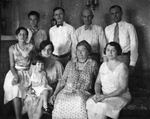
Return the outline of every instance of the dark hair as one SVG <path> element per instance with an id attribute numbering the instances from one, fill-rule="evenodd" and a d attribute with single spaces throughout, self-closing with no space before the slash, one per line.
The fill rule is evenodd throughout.
<path id="1" fill-rule="evenodd" d="M 83 40 L 77 44 L 76 48 L 80 46 L 85 46 L 86 48 L 89 52 L 90 54 L 92 49 L 91 46 L 87 41 Z"/>
<path id="2" fill-rule="evenodd" d="M 32 15 L 33 15 L 37 16 L 38 20 L 40 18 L 40 14 L 36 11 L 30 11 L 28 14 L 28 18 Z"/>
<path id="3" fill-rule="evenodd" d="M 111 9 L 115 8 L 119 8 L 122 13 L 122 9 L 121 6 L 117 5 L 114 5 L 110 7 L 109 11 L 110 13 Z"/>
<path id="4" fill-rule="evenodd" d="M 32 65 L 36 65 L 37 61 L 38 62 L 44 63 L 45 61 L 44 57 L 43 57 L 39 55 L 37 55 L 37 57 L 36 55 L 32 61 Z"/>
<path id="5" fill-rule="evenodd" d="M 104 54 L 106 54 L 106 49 L 108 45 L 113 46 L 114 46 L 117 52 L 117 55 L 121 55 L 122 54 L 122 50 L 120 45 L 118 44 L 120 43 L 114 42 L 111 42 L 107 43 L 104 49 Z"/>
<path id="6" fill-rule="evenodd" d="M 26 28 L 24 27 L 20 27 L 15 31 L 15 35 L 18 35 L 22 29 L 23 30 L 26 31 L 28 37 L 28 32 Z"/>
<path id="7" fill-rule="evenodd" d="M 60 10 L 59 9 L 63 11 L 64 14 L 65 12 L 65 10 L 61 7 L 55 7 L 53 10 L 53 14 L 56 10 Z"/>
<path id="8" fill-rule="evenodd" d="M 45 40 L 41 42 L 40 45 L 40 50 L 39 48 L 40 52 L 48 45 L 51 45 L 52 49 L 52 53 L 54 50 L 54 46 L 52 42 L 48 40 Z"/>

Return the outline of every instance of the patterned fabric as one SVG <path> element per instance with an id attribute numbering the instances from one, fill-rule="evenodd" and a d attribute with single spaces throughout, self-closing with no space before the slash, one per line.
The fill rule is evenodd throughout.
<path id="1" fill-rule="evenodd" d="M 140 111 L 145 110 L 149 110 L 150 112 L 150 91 L 144 89 L 136 88 L 138 89 L 134 89 L 131 93 L 132 93 L 132 99 L 130 103 L 126 106 L 122 109 L 124 110 L 140 110 L 138 111 L 142 110 Z"/>
<path id="2" fill-rule="evenodd" d="M 28 69 L 29 68 L 30 60 L 30 52 L 33 48 L 33 45 L 31 44 L 27 44 L 25 48 L 23 49 L 25 50 L 21 50 L 18 45 L 19 44 L 15 44 L 10 47 L 12 49 L 14 56 L 15 63 L 15 67 L 17 70 L 17 71 L 19 78 L 19 84 L 18 84 L 14 86 L 11 83 L 14 77 L 14 76 L 11 71 L 8 71 L 8 73 L 6 75 L 4 83 L 4 104 L 5 104 L 10 101 L 17 97 L 24 98 L 25 98 L 26 92 L 26 90 L 29 85 L 29 77 L 30 77 Z"/>
<path id="3" fill-rule="evenodd" d="M 77 66 L 77 62 L 74 62 L 70 61 L 67 65 L 64 73 L 62 78 L 60 80 L 61 83 L 66 85 L 65 86 L 60 92 L 57 96 L 56 99 L 54 106 L 54 111 L 53 109 L 52 115 L 53 119 L 86 119 L 87 117 L 85 105 L 87 99 L 90 95 L 90 93 L 88 92 L 92 87 L 92 83 L 97 73 L 97 68 L 98 70 L 97 64 L 96 62 L 90 59 L 88 60 L 87 60 L 86 64 L 83 70 L 81 71 L 78 70 Z"/>
<path id="4" fill-rule="evenodd" d="M 46 34 L 46 31 L 42 29 L 37 29 L 37 31 L 36 30 L 34 34 L 32 33 L 32 30 L 31 30 L 32 28 L 27 28 L 29 35 L 28 35 L 28 40 L 27 40 L 28 43 L 33 42 L 33 43 L 36 49 L 39 49 L 40 44 L 42 41 L 47 40 L 47 34 Z M 34 40 L 32 41 L 32 40 Z M 33 34 L 33 35 L 32 34 Z"/>

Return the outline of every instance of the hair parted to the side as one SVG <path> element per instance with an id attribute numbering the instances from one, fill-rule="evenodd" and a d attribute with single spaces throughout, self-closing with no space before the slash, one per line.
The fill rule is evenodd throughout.
<path id="1" fill-rule="evenodd" d="M 55 7 L 53 10 L 53 14 L 56 10 L 60 10 L 59 9 L 63 11 L 64 15 L 65 13 L 65 12 L 64 8 L 60 7 Z"/>
<path id="2" fill-rule="evenodd" d="M 41 52 L 47 45 L 51 45 L 52 51 L 53 53 L 54 49 L 54 46 L 52 42 L 48 40 L 45 40 L 41 42 L 40 45 L 39 51 Z"/>
<path id="3" fill-rule="evenodd" d="M 122 53 L 122 49 L 120 45 L 118 44 L 120 43 L 114 42 L 111 42 L 107 43 L 104 49 L 104 54 L 106 54 L 106 50 L 108 45 L 113 46 L 114 46 L 117 52 L 117 55 L 121 55 Z"/>
<path id="4" fill-rule="evenodd" d="M 24 27 L 20 27 L 16 29 L 18 30 L 15 31 L 15 35 L 18 35 L 22 29 L 23 30 L 26 31 L 28 37 L 28 32 L 26 28 Z"/>
<path id="5" fill-rule="evenodd" d="M 37 57 L 36 55 L 32 61 L 32 65 L 36 65 L 37 61 L 38 62 L 44 63 L 45 62 L 45 58 L 39 55 L 37 55 Z"/>
<path id="6" fill-rule="evenodd" d="M 77 47 L 82 46 L 83 46 L 87 49 L 90 54 L 92 49 L 91 46 L 87 41 L 83 40 L 77 44 L 76 48 L 77 50 Z"/>
<path id="7" fill-rule="evenodd" d="M 28 19 L 31 15 L 35 15 L 38 19 L 40 18 L 40 14 L 36 11 L 30 11 L 28 14 Z"/>
<path id="8" fill-rule="evenodd" d="M 111 9 L 115 8 L 119 8 L 122 13 L 122 9 L 121 6 L 117 5 L 114 5 L 110 7 L 109 11 L 110 13 Z"/>

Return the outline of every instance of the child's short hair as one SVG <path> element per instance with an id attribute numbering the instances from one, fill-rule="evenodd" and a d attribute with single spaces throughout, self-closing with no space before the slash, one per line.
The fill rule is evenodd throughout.
<path id="1" fill-rule="evenodd" d="M 32 65 L 36 65 L 37 61 L 38 62 L 44 63 L 45 62 L 44 57 L 37 55 L 39 56 L 35 56 L 32 62 Z"/>
<path id="2" fill-rule="evenodd" d="M 20 27 L 15 31 L 15 35 L 18 35 L 22 29 L 23 30 L 26 31 L 28 37 L 28 32 L 26 28 L 24 27 Z"/>
<path id="3" fill-rule="evenodd" d="M 40 14 L 36 11 L 30 11 L 28 14 L 28 19 L 31 15 L 35 15 L 38 19 L 40 18 Z"/>

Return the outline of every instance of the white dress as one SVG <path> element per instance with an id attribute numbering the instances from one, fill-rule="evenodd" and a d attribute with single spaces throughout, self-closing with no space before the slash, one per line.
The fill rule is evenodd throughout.
<path id="1" fill-rule="evenodd" d="M 46 90 L 52 90 L 52 89 L 48 84 L 48 82 L 46 78 L 46 73 L 44 72 L 42 72 L 42 77 L 40 77 L 37 75 L 35 75 L 37 74 L 33 72 L 31 76 L 30 81 L 35 83 L 40 85 L 38 86 L 33 86 L 32 84 L 32 88 L 34 89 L 36 96 L 40 96 L 43 91 Z"/>
<path id="2" fill-rule="evenodd" d="M 28 68 L 29 69 L 30 60 L 31 56 L 30 58 L 30 52 L 33 48 L 33 45 L 31 44 L 27 44 L 25 49 L 23 50 L 20 49 L 18 45 L 19 44 L 14 44 L 16 45 L 12 45 L 11 48 L 14 55 L 15 67 L 17 71 L 19 78 L 19 82 L 18 84 L 13 86 L 11 83 L 14 77 L 14 76 L 11 71 L 10 69 L 6 75 L 3 87 L 4 89 L 4 104 L 5 104 L 10 101 L 17 97 L 21 98 L 25 98 L 26 94 L 27 88 L 29 85 L 29 79 L 30 77 L 29 72 Z"/>
<path id="3" fill-rule="evenodd" d="M 131 100 L 131 96 L 128 90 L 126 92 L 119 96 L 108 98 L 105 99 L 101 102 L 95 103 L 92 98 L 87 101 L 87 105 L 86 107 L 88 111 L 93 112 L 96 114 L 102 114 L 112 118 L 117 118 L 119 115 L 120 110 Z M 103 94 L 109 94 L 116 90 L 119 86 L 119 80 L 118 82 L 119 76 L 119 75 L 123 73 L 123 74 L 128 75 L 128 70 L 125 64 L 123 63 L 122 63 L 113 71 L 110 70 L 107 65 L 107 62 L 104 62 L 101 66 L 100 71 L 99 69 L 99 74 L 97 78 L 98 83 L 100 81 L 102 86 L 102 90 Z"/>

